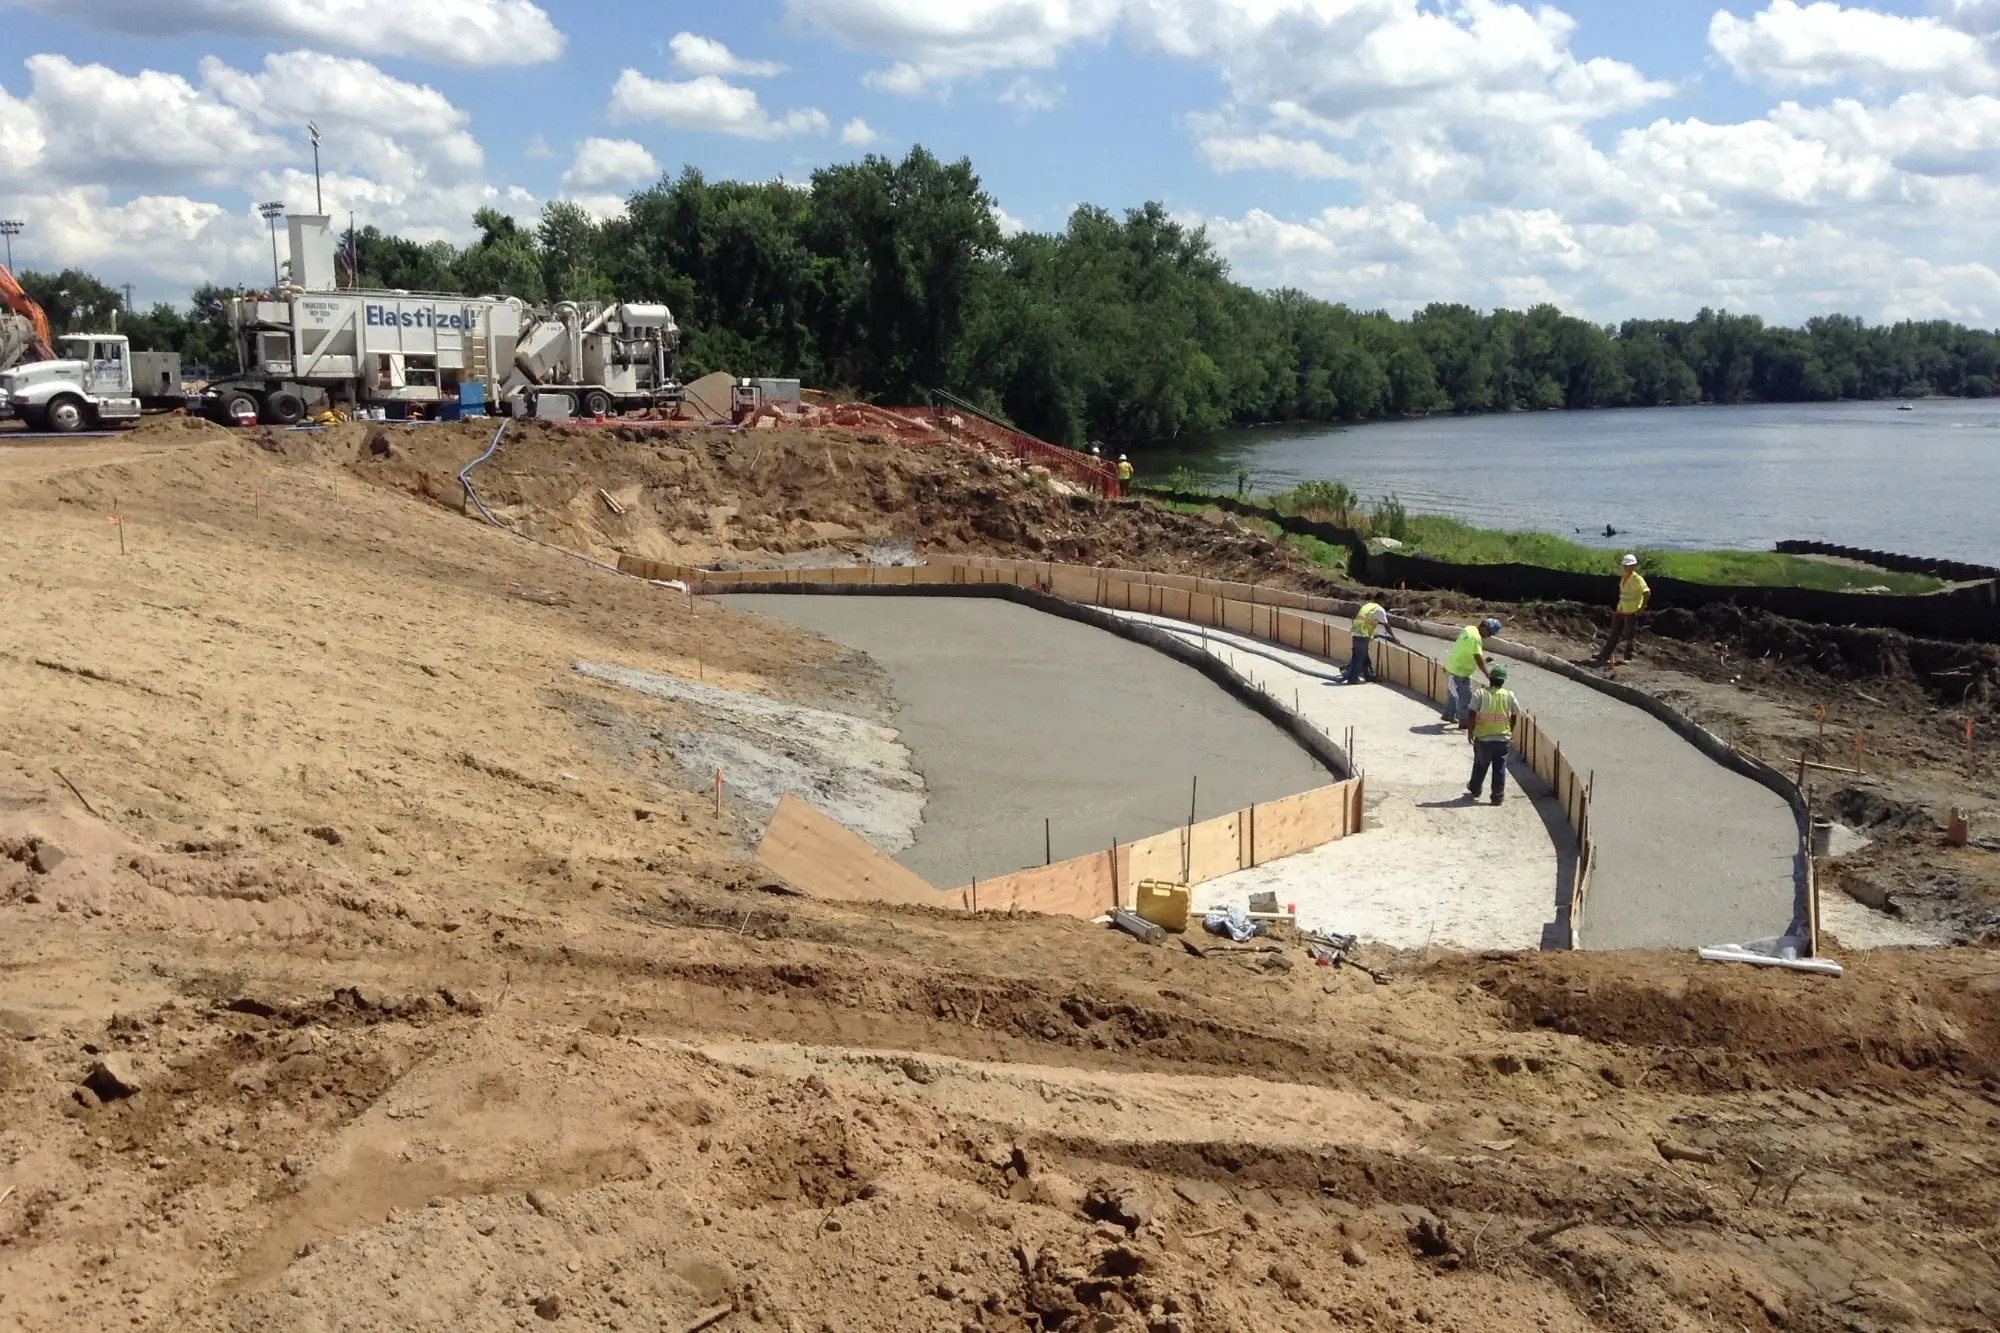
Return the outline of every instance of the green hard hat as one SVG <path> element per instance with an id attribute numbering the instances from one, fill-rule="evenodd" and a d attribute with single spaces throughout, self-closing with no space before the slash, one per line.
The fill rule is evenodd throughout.
<path id="1" fill-rule="evenodd" d="M 1496 683 L 1506 680 L 1508 673 L 1508 668 L 1503 664 L 1495 664 L 1490 671 L 1490 679 Z"/>

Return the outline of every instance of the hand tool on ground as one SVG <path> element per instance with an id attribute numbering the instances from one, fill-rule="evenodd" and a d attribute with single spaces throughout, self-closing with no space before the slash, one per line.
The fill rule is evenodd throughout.
<path id="1" fill-rule="evenodd" d="M 1304 936 L 1309 953 L 1319 965 L 1338 967 L 1344 964 L 1368 974 L 1378 986 L 1390 984 L 1388 974 L 1369 967 L 1351 956 L 1358 939 L 1352 935 L 1311 933 Z"/>

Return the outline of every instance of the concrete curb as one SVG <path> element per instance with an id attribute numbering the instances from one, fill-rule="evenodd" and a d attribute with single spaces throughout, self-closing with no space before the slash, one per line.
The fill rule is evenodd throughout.
<path id="1" fill-rule="evenodd" d="M 1357 775 L 1347 751 L 1319 729 L 1218 658 L 1155 626 L 1131 621 L 1106 610 L 1007 583 L 882 585 L 745 582 L 695 584 L 694 593 L 703 596 L 743 594 L 990 598 L 1004 600 L 1103 630 L 1150 648 L 1200 672 L 1238 700 L 1283 729 L 1341 781 Z"/>

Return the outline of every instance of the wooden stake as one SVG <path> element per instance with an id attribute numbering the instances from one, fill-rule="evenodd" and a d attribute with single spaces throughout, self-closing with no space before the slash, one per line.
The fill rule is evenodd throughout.
<path id="1" fill-rule="evenodd" d="M 1863 760 L 1864 734 L 1858 731 L 1854 734 L 1853 745 L 1855 754 L 1856 772 L 1859 773 L 1863 771 Z"/>
<path id="2" fill-rule="evenodd" d="M 722 797 L 724 782 L 724 773 L 719 767 L 715 772 L 714 779 L 715 805 L 715 814 L 719 817 L 721 813 Z"/>
<path id="3" fill-rule="evenodd" d="M 1050 817 L 1045 817 L 1045 866 L 1052 864 L 1052 845 L 1051 822 Z"/>

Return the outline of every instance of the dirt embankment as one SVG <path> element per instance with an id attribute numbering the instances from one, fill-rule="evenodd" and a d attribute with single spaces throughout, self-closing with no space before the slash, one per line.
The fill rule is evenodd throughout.
<path id="1" fill-rule="evenodd" d="M 0 709 L 0 1287 L 0 1329 L 689 1329 L 1184 1333 L 1320 1330 L 1964 1329 L 2000 1319 L 2000 958 L 1981 950 L 1856 955 L 1840 981 L 1717 968 L 1677 956 L 1370 956 L 1392 982 L 1312 967 L 1303 952 L 1194 958 L 1071 921 L 836 907 L 772 894 L 742 861 L 755 822 L 686 788 L 660 761 L 655 738 L 698 719 L 573 672 L 575 659 L 620 663 L 867 716 L 880 685 L 820 641 L 619 579 L 372 483 L 367 438 L 235 436 L 198 427 L 0 454 Z"/>
<path id="2" fill-rule="evenodd" d="M 1010 460 L 956 444 L 921 446 L 837 430 L 709 431 L 587 430 L 530 423 L 511 427 L 499 451 L 471 477 L 494 515 L 532 535 L 599 558 L 628 554 L 669 561 L 781 564 L 803 557 L 889 560 L 910 551 L 982 553 L 1241 576 L 1285 567 L 1278 545 L 1230 521 L 1222 523 L 1071 493 Z M 492 438 L 486 427 L 400 429 L 355 425 L 330 433 L 323 447 L 353 454 L 355 475 L 457 509 L 462 502 L 457 474 Z"/>

